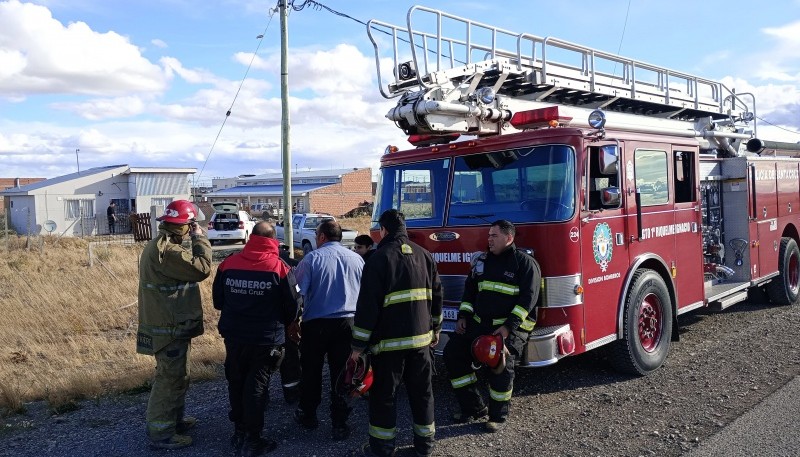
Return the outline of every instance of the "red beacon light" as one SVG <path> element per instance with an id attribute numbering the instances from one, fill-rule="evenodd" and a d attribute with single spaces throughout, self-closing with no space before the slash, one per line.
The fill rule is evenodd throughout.
<path id="1" fill-rule="evenodd" d="M 573 117 L 559 115 L 559 110 L 557 106 L 516 112 L 508 122 L 517 129 L 533 129 L 547 127 L 556 128 L 554 127 L 570 125 L 569 124 Z"/>
<path id="2" fill-rule="evenodd" d="M 439 144 L 446 144 L 456 140 L 460 137 L 460 133 L 451 133 L 453 134 L 437 135 L 421 135 L 417 134 L 408 136 L 408 142 L 417 147 L 424 147 Z"/>

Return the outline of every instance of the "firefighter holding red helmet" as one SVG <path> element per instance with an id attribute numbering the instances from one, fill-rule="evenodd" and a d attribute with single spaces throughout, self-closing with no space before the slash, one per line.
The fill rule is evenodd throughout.
<path id="1" fill-rule="evenodd" d="M 156 371 L 146 412 L 147 430 L 151 446 L 155 448 L 174 449 L 190 446 L 192 440 L 185 433 L 197 420 L 184 414 L 185 397 L 189 382 L 189 356 L 191 339 L 203 333 L 203 312 L 199 283 L 211 274 L 212 253 L 209 241 L 195 220 L 196 212 L 194 205 L 187 200 L 176 200 L 169 204 L 160 218 L 157 236 L 146 245 L 140 257 L 138 298 L 139 310 L 139 325 L 137 333 L 137 353 L 155 356 Z M 184 238 L 191 236 L 192 249 L 182 247 Z"/>
<path id="2" fill-rule="evenodd" d="M 395 397 L 400 382 L 405 383 L 413 421 L 413 443 L 415 454 L 420 457 L 432 455 L 435 431 L 431 347 L 438 343 L 442 322 L 442 288 L 435 262 L 429 252 L 409 239 L 403 214 L 393 208 L 382 213 L 379 219 L 382 240 L 365 265 L 354 319 L 351 360 L 356 362 L 368 348 L 372 370 L 372 383 L 369 392 L 369 442 L 362 447 L 363 456 L 391 457 L 395 455 L 396 447 L 397 425 Z"/>
<path id="3" fill-rule="evenodd" d="M 472 257 L 471 271 L 466 280 L 455 331 L 451 336 L 444 350 L 444 360 L 461 410 L 453 414 L 453 420 L 460 423 L 489 416 L 486 426 L 486 431 L 495 432 L 505 424 L 509 410 L 509 404 L 513 391 L 514 359 L 522 353 L 527 338 L 535 323 L 534 307 L 537 301 L 541 279 L 541 271 L 537 261 L 528 253 L 517 249 L 514 243 L 515 227 L 510 221 L 498 220 L 490 226 L 487 252 L 478 253 Z M 489 400 L 488 409 L 477 387 L 476 371 L 484 366 L 488 367 Z"/>

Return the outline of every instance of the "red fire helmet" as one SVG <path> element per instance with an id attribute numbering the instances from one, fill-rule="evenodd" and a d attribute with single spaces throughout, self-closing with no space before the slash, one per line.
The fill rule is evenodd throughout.
<path id="1" fill-rule="evenodd" d="M 348 358 L 345 366 L 339 375 L 337 381 L 336 389 L 338 394 L 349 398 L 353 398 L 364 395 L 370 388 L 373 382 L 373 373 L 368 356 L 363 354 L 356 360 Z"/>
<path id="2" fill-rule="evenodd" d="M 166 207 L 163 215 L 157 218 L 156 220 L 175 224 L 190 224 L 196 217 L 196 211 L 194 206 L 190 201 L 184 200 L 175 200 Z"/>
<path id="3" fill-rule="evenodd" d="M 502 336 L 499 334 L 494 335 L 483 335 L 476 338 L 472 344 L 472 350 L 473 358 L 479 363 L 484 364 L 493 369 L 499 365 L 503 357 L 504 344 Z"/>

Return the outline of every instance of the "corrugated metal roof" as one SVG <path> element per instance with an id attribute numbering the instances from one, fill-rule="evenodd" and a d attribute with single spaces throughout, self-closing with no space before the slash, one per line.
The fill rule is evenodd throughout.
<path id="1" fill-rule="evenodd" d="M 0 195 L 24 195 L 31 191 L 70 181 L 76 179 L 103 173 L 107 173 L 114 170 L 119 174 L 132 173 L 182 173 L 191 174 L 196 172 L 196 168 L 145 167 L 131 167 L 125 164 L 92 168 L 52 178 L 0 192 Z"/>
<path id="2" fill-rule="evenodd" d="M 255 196 L 273 196 L 282 197 L 285 186 L 281 185 L 237 186 L 205 194 L 203 196 L 212 197 L 232 197 Z M 298 196 L 304 193 L 312 191 L 332 185 L 333 184 L 296 184 L 292 186 L 292 196 Z"/>
<path id="3" fill-rule="evenodd" d="M 97 167 L 48 179 L 16 188 L 9 189 L 6 191 L 0 193 L 0 194 L 11 195 L 24 194 L 30 191 L 69 181 L 74 179 L 87 177 L 95 174 L 106 173 L 112 170 L 125 167 L 125 170 L 120 170 L 120 174 L 128 169 L 128 165 L 123 164 L 121 165 L 114 165 L 102 167 Z"/>
<path id="4" fill-rule="evenodd" d="M 341 168 L 343 169 L 322 170 L 300 171 L 291 173 L 292 180 L 303 178 L 315 178 L 336 177 L 359 170 L 358 168 Z M 250 181 L 270 179 L 281 179 L 284 177 L 280 171 L 276 173 L 272 173 L 253 176 L 252 177 L 240 178 L 237 180 L 243 180 Z"/>

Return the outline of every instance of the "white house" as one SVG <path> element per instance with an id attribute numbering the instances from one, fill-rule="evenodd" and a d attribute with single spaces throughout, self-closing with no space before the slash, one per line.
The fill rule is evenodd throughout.
<path id="1" fill-rule="evenodd" d="M 0 193 L 6 199 L 6 210 L 9 215 L 10 225 L 17 233 L 34 235 L 44 233 L 84 236 L 109 233 L 111 229 L 106 214 L 111 201 L 116 204 L 117 223 L 114 228 L 115 233 L 126 233 L 129 229 L 127 214 L 139 212 L 149 212 L 152 205 L 165 206 L 176 199 L 190 199 L 190 176 L 196 172 L 195 168 L 132 167 L 128 165 L 113 165 L 85 170 L 6 190 Z"/>

